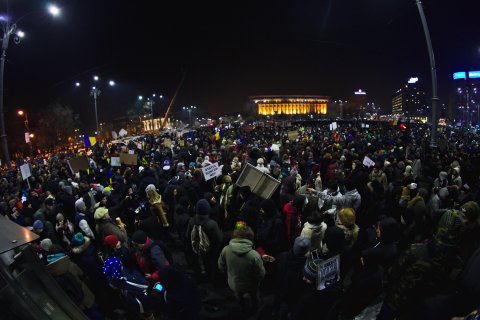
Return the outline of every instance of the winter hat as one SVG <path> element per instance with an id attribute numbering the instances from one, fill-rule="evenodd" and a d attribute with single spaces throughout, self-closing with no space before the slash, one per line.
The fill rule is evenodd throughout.
<path id="1" fill-rule="evenodd" d="M 443 180 L 447 179 L 448 175 L 448 173 L 444 171 L 442 171 L 439 173 L 439 177 L 442 181 Z"/>
<path id="2" fill-rule="evenodd" d="M 171 166 L 170 168 L 170 162 L 169 160 L 165 160 L 163 163 L 163 170 L 167 171 L 170 170 Z"/>
<path id="3" fill-rule="evenodd" d="M 196 214 L 201 215 L 209 215 L 210 213 L 211 207 L 209 203 L 206 199 L 202 199 L 198 201 L 196 205 Z"/>
<path id="4" fill-rule="evenodd" d="M 190 162 L 189 165 L 190 168 L 195 168 L 196 164 L 195 162 Z"/>
<path id="5" fill-rule="evenodd" d="M 148 193 L 150 191 L 155 191 L 156 193 L 156 188 L 154 184 L 150 184 L 146 187 L 145 192 Z"/>
<path id="6" fill-rule="evenodd" d="M 72 187 L 67 185 L 67 186 L 64 187 L 64 190 L 68 195 L 72 195 L 73 193 Z"/>
<path id="7" fill-rule="evenodd" d="M 449 196 L 449 192 L 447 188 L 445 187 L 439 190 L 438 194 L 441 199 L 444 199 L 448 197 Z"/>
<path id="8" fill-rule="evenodd" d="M 104 207 L 98 207 L 95 211 L 94 215 L 94 219 L 97 220 L 103 219 L 108 213 L 108 209 Z"/>
<path id="9" fill-rule="evenodd" d="M 342 224 L 343 225 L 347 227 L 351 227 L 356 224 L 355 223 L 356 218 L 355 217 L 355 210 L 352 208 L 345 208 L 339 211 L 339 219 Z"/>
<path id="10" fill-rule="evenodd" d="M 56 216 L 56 220 L 57 222 L 61 220 L 64 220 L 64 217 L 62 213 L 58 213 Z"/>
<path id="11" fill-rule="evenodd" d="M 45 251 L 48 252 L 53 244 L 51 240 L 52 239 L 47 238 L 43 239 L 40 243 L 40 247 Z"/>
<path id="12" fill-rule="evenodd" d="M 111 196 L 111 190 L 107 189 L 106 187 L 102 192 L 103 195 L 107 197 Z"/>
<path id="13" fill-rule="evenodd" d="M 469 222 L 477 222 L 480 216 L 480 209 L 478 204 L 474 201 L 469 201 L 467 202 L 461 206 L 461 210 L 462 212 L 467 218 Z"/>
<path id="14" fill-rule="evenodd" d="M 33 224 L 33 229 L 37 230 L 41 230 L 44 229 L 44 225 L 42 221 L 40 220 L 35 220 Z"/>
<path id="15" fill-rule="evenodd" d="M 405 171 L 404 174 L 406 175 L 411 174 L 412 168 L 410 165 L 408 165 L 405 167 Z"/>
<path id="16" fill-rule="evenodd" d="M 117 257 L 113 257 L 106 260 L 104 265 L 102 268 L 102 273 L 109 277 L 116 279 L 121 279 L 122 264 L 120 259 Z"/>
<path id="17" fill-rule="evenodd" d="M 308 251 L 310 247 L 311 241 L 310 239 L 303 236 L 300 236 L 296 238 L 293 246 L 293 253 L 294 255 L 299 257 L 301 256 L 305 256 Z"/>
<path id="18" fill-rule="evenodd" d="M 331 226 L 326 229 L 323 242 L 324 242 L 328 250 L 328 254 L 331 256 L 341 253 L 343 251 L 345 244 L 345 236 L 344 232 L 340 227 L 336 226 Z"/>
<path id="19" fill-rule="evenodd" d="M 84 203 L 83 198 L 78 199 L 75 203 L 75 207 L 77 211 L 79 211 L 86 208 L 85 201 Z"/>
<path id="20" fill-rule="evenodd" d="M 83 245 L 85 243 L 85 239 L 82 233 L 78 232 L 72 237 L 71 242 L 71 246 L 73 247 L 77 247 Z"/>
<path id="21" fill-rule="evenodd" d="M 144 231 L 140 230 L 137 230 L 132 236 L 131 238 L 134 243 L 139 244 L 145 244 L 147 239 L 147 235 Z"/>
<path id="22" fill-rule="evenodd" d="M 104 238 L 104 244 L 108 247 L 115 249 L 115 248 L 119 241 L 118 237 L 115 235 L 109 235 Z"/>

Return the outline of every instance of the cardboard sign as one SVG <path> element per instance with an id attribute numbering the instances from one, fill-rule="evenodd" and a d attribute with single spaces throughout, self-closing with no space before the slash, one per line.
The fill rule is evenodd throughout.
<path id="1" fill-rule="evenodd" d="M 183 140 L 179 140 L 179 145 L 180 147 L 184 147 L 185 145 L 185 141 Z"/>
<path id="2" fill-rule="evenodd" d="M 80 171 L 81 170 L 86 170 L 90 168 L 89 162 L 87 157 L 85 155 L 83 156 L 69 159 L 68 162 L 69 167 L 73 174 L 74 174 Z"/>
<path id="3" fill-rule="evenodd" d="M 337 255 L 329 259 L 321 262 L 317 266 L 317 275 L 318 273 L 317 282 L 317 290 L 321 291 L 340 281 L 340 255 Z"/>
<path id="4" fill-rule="evenodd" d="M 249 186 L 252 192 L 264 199 L 270 198 L 276 190 L 280 184 L 280 181 L 274 178 L 268 174 L 264 173 L 253 166 L 248 164 L 244 168 L 242 172 L 237 180 L 236 185 L 240 187 L 245 186 Z"/>
<path id="5" fill-rule="evenodd" d="M 207 181 L 222 174 L 221 169 L 218 165 L 218 163 L 213 163 L 202 168 L 203 173 L 205 180 L 206 181 Z"/>
<path id="6" fill-rule="evenodd" d="M 21 164 L 20 169 L 23 181 L 24 180 L 25 180 L 32 176 L 31 175 L 30 167 L 28 163 L 26 163 L 22 165 Z"/>
<path id="7" fill-rule="evenodd" d="M 120 161 L 122 164 L 131 165 L 137 165 L 137 157 L 135 154 L 121 153 L 120 154 Z"/>
<path id="8" fill-rule="evenodd" d="M 110 165 L 113 167 L 117 166 L 117 167 L 121 166 L 121 162 L 120 157 L 111 157 L 110 161 Z"/>
<path id="9" fill-rule="evenodd" d="M 297 131 L 288 131 L 288 138 L 290 141 L 294 141 L 298 138 L 299 134 Z"/>
<path id="10" fill-rule="evenodd" d="M 375 166 L 375 162 L 372 160 L 367 156 L 366 155 L 363 161 L 363 165 L 365 165 L 367 167 Z"/>

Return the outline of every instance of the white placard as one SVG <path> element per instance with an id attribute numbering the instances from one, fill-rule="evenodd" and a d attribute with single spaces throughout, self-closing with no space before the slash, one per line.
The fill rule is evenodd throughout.
<path id="1" fill-rule="evenodd" d="M 26 163 L 22 165 L 21 164 L 20 169 L 23 181 L 31 177 L 30 167 L 28 163 Z"/>
<path id="2" fill-rule="evenodd" d="M 363 161 L 363 165 L 367 166 L 365 167 L 370 167 L 375 165 L 375 162 L 372 160 L 367 156 L 365 156 Z"/>
<path id="3" fill-rule="evenodd" d="M 213 163 L 202 168 L 203 174 L 206 182 L 207 181 L 217 176 L 221 175 L 221 169 L 218 165 L 218 163 Z"/>
<path id="4" fill-rule="evenodd" d="M 123 128 L 119 131 L 118 135 L 121 137 L 126 136 L 128 132 L 124 129 Z"/>
<path id="5" fill-rule="evenodd" d="M 134 155 L 132 154 L 135 154 L 134 150 L 130 150 L 129 149 L 128 154 Z"/>
<path id="6" fill-rule="evenodd" d="M 113 167 L 116 166 L 118 167 L 122 165 L 121 164 L 120 157 L 111 157 L 110 165 Z"/>
<path id="7" fill-rule="evenodd" d="M 329 259 L 321 262 L 317 266 L 317 290 L 323 290 L 340 281 L 340 255 L 337 255 Z"/>

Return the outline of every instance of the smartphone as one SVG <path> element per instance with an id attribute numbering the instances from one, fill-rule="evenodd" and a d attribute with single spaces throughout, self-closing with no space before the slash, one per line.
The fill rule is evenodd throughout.
<path id="1" fill-rule="evenodd" d="M 153 289 L 159 292 L 163 292 L 164 290 L 164 288 L 161 283 L 158 282 L 154 284 Z"/>

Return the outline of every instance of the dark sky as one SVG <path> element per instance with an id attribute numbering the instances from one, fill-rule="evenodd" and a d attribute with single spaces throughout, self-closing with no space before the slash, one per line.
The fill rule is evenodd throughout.
<path id="1" fill-rule="evenodd" d="M 33 11 L 17 24 L 28 35 L 18 46 L 11 42 L 7 55 L 6 80 L 6 113 L 22 106 L 33 114 L 56 100 L 69 104 L 81 113 L 85 126 L 93 126 L 93 100 L 89 95 L 92 75 L 97 74 L 104 80 L 113 79 L 119 84 L 114 88 L 105 87 L 98 101 L 100 121 L 123 114 L 137 103 L 136 98 L 139 94 L 147 95 L 154 92 L 172 98 L 184 70 L 186 79 L 174 106 L 197 105 L 200 112 L 224 113 L 241 110 L 250 95 L 289 94 L 327 95 L 333 98 L 347 98 L 359 88 L 367 91 L 370 100 L 390 108 L 392 94 L 411 76 L 418 76 L 429 93 L 431 89 L 428 58 L 423 31 L 414 0 L 310 0 L 272 1 L 268 0 L 220 1 L 68 0 L 57 2 L 62 8 L 61 18 L 53 19 L 43 12 L 46 1 L 0 0 L 4 11 L 9 4 L 9 13 L 14 19 Z M 478 1 L 425 0 L 424 5 L 432 37 L 438 72 L 440 98 L 446 103 L 452 85 L 451 73 L 458 69 L 480 69 L 480 30 Z M 157 112 L 164 113 L 166 101 L 156 106 Z M 81 88 L 73 88 L 75 80 L 84 83 Z"/>

